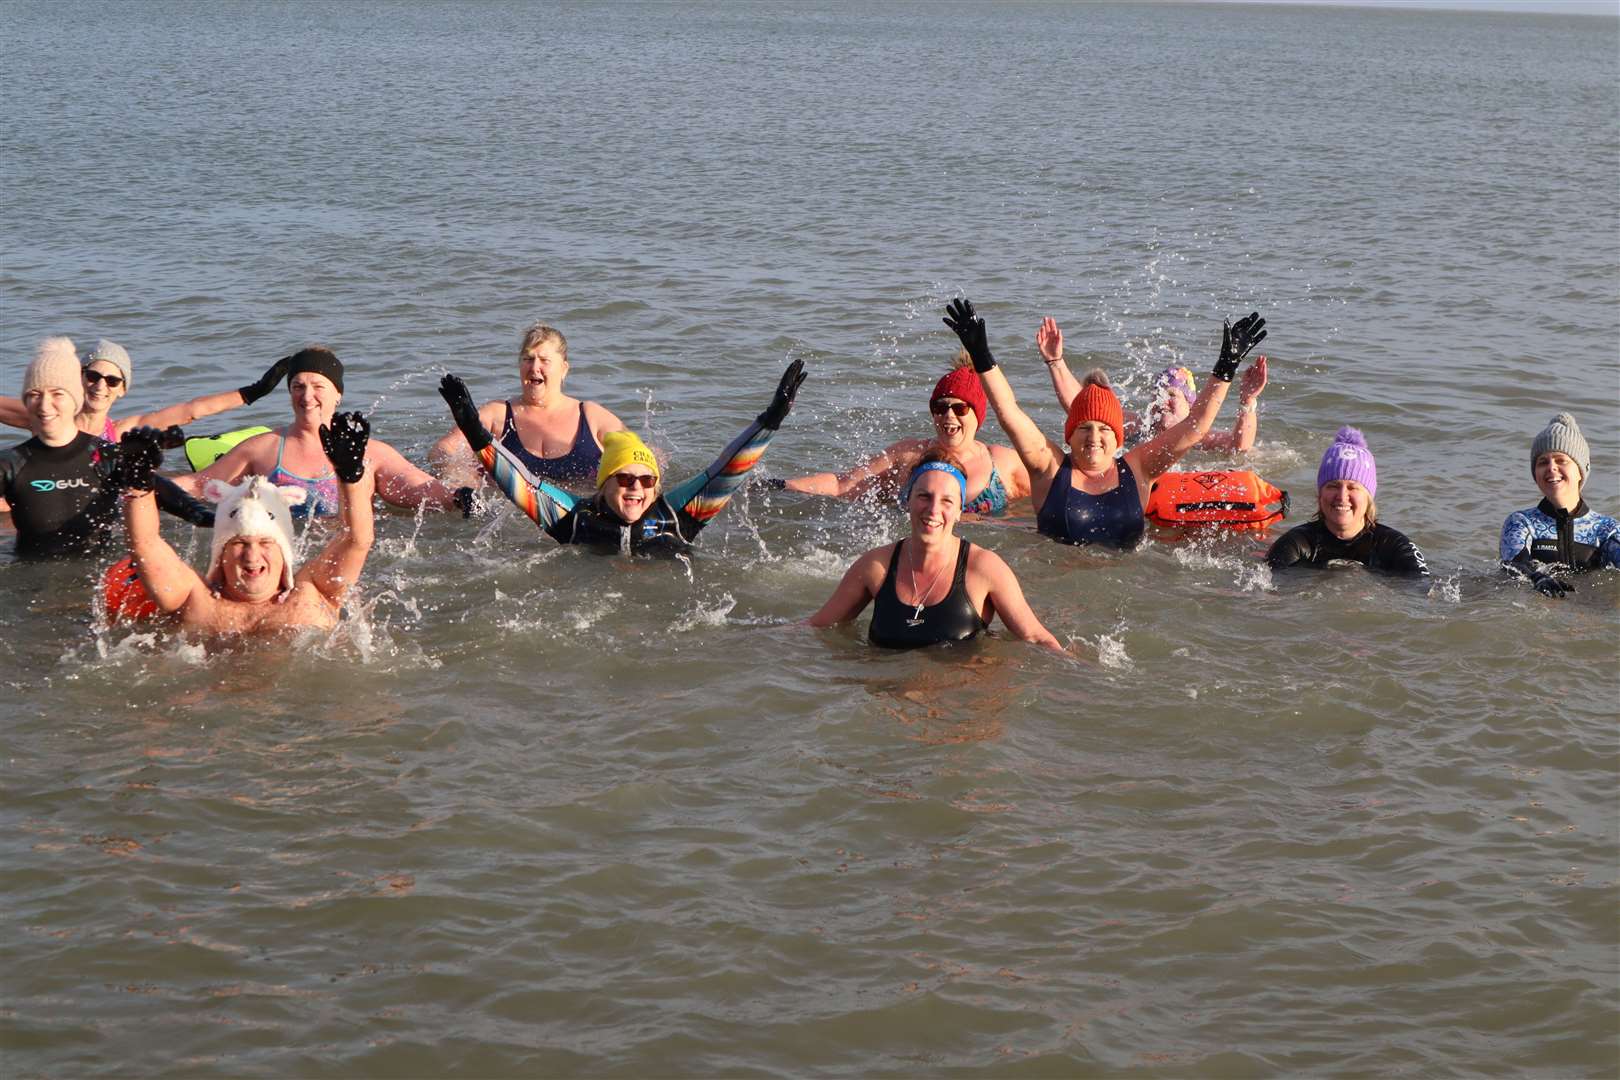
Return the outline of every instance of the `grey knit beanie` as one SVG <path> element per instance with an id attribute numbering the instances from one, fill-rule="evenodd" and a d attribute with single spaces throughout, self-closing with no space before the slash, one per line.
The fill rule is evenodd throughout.
<path id="1" fill-rule="evenodd" d="M 1590 449 L 1574 417 L 1568 413 L 1558 413 L 1534 439 L 1531 452 L 1532 473 L 1536 463 L 1542 455 L 1551 452 L 1561 452 L 1575 461 L 1581 472 L 1582 484 L 1588 479 L 1590 463 Z"/>
<path id="2" fill-rule="evenodd" d="M 103 339 L 98 341 L 96 348 L 84 359 L 85 366 L 97 361 L 109 362 L 119 369 L 124 378 L 127 389 L 132 382 L 132 365 L 127 349 L 115 342 Z"/>

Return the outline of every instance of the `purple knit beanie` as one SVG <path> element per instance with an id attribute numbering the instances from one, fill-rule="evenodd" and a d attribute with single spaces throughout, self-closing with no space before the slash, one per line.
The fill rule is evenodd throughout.
<path id="1" fill-rule="evenodd" d="M 1321 460 L 1317 476 L 1317 490 L 1334 480 L 1353 480 L 1365 487 L 1370 498 L 1375 496 L 1377 480 L 1375 460 L 1361 432 L 1353 427 L 1345 426 L 1340 429 Z"/>

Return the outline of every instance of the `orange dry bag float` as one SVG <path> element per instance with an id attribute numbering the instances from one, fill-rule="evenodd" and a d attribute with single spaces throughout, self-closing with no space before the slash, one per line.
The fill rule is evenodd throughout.
<path id="1" fill-rule="evenodd" d="M 1238 471 L 1168 472 L 1154 482 L 1145 515 L 1154 524 L 1167 527 L 1193 528 L 1208 527 L 1241 530 L 1260 530 L 1285 517 L 1289 504 L 1288 495 L 1248 470 Z"/>
<path id="2" fill-rule="evenodd" d="M 110 620 L 140 620 L 150 618 L 159 614 L 159 608 L 141 584 L 132 557 L 127 557 L 109 568 L 104 578 L 105 608 Z"/>

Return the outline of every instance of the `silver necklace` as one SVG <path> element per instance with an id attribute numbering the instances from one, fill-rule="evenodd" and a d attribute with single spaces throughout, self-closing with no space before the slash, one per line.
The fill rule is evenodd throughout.
<path id="1" fill-rule="evenodd" d="M 924 621 L 921 614 L 927 597 L 943 574 L 944 564 L 936 573 L 927 590 L 917 594 L 918 598 L 911 618 L 905 620 L 905 624 L 909 627 L 916 627 L 922 625 Z M 915 594 L 917 586 L 917 567 L 912 567 L 913 588 Z"/>

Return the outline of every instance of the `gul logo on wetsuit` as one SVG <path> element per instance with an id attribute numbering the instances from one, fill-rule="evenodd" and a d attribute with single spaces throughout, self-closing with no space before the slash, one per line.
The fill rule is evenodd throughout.
<path id="1" fill-rule="evenodd" d="M 44 492 L 76 488 L 90 488 L 90 484 L 85 478 L 76 478 L 67 480 L 36 480 L 30 481 L 30 485 L 35 491 Z"/>

